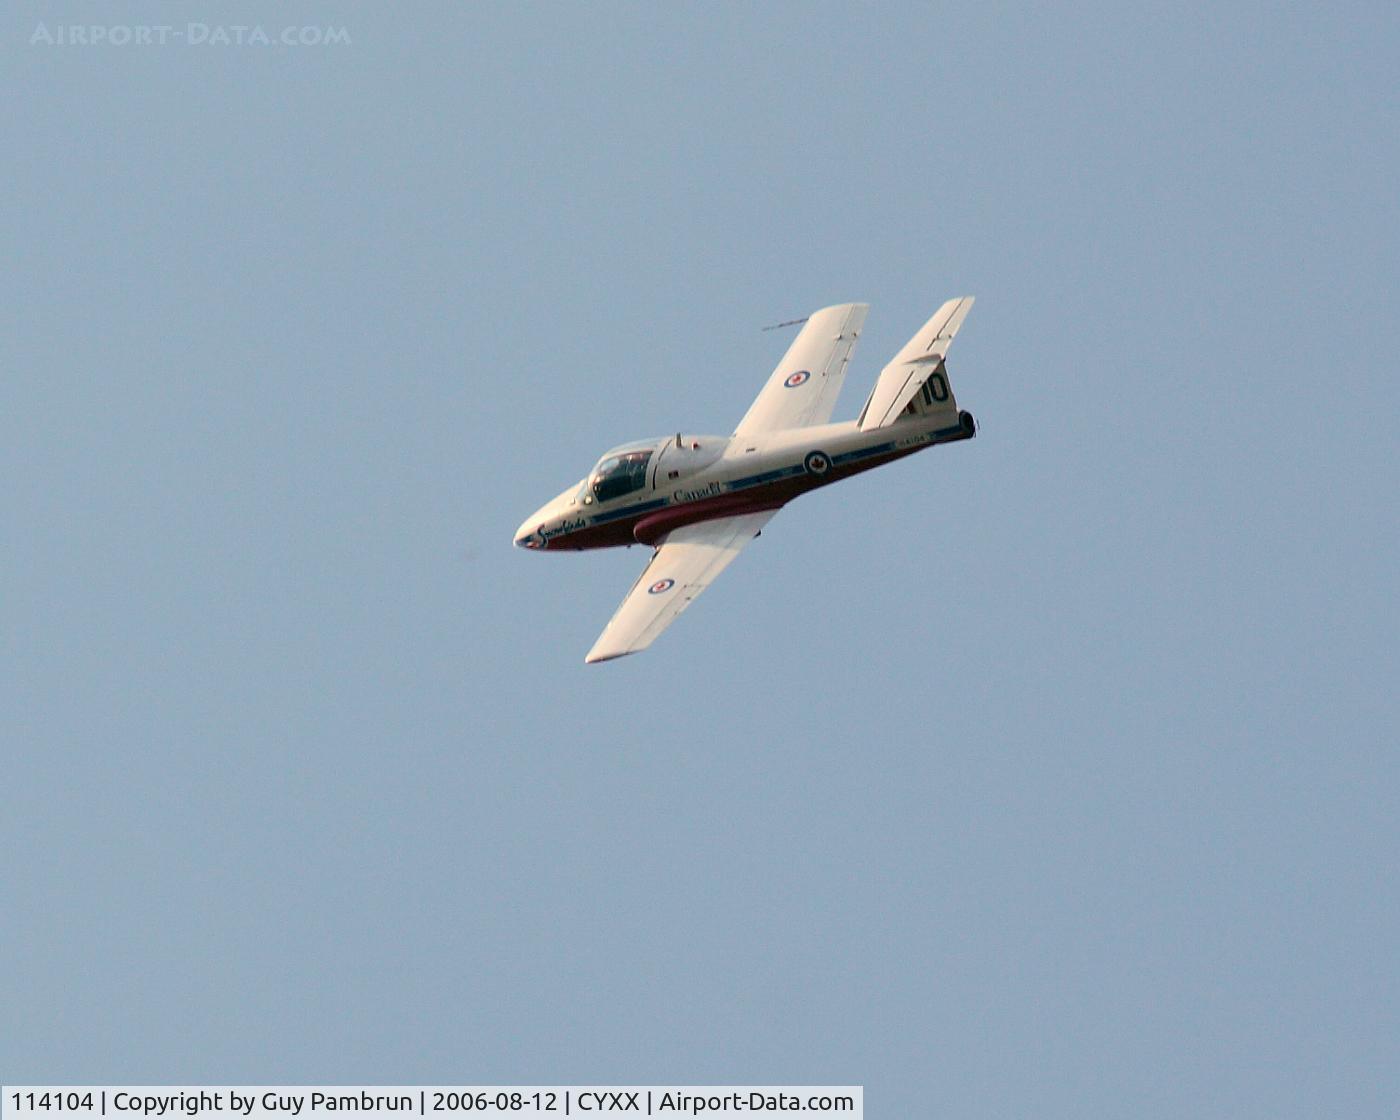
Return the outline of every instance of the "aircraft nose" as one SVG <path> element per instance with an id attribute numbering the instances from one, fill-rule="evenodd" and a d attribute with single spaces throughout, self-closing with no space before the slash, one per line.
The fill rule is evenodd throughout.
<path id="1" fill-rule="evenodd" d="M 540 549 L 543 545 L 543 539 L 537 535 L 536 530 L 540 526 L 537 517 L 532 517 L 521 524 L 514 535 L 514 543 L 516 547 L 528 549 Z"/>
<path id="2" fill-rule="evenodd" d="M 534 550 L 546 550 L 549 546 L 549 542 L 561 529 L 561 517 L 566 514 L 576 487 L 563 492 L 531 514 L 520 526 L 515 533 L 514 542 L 518 547 Z"/>

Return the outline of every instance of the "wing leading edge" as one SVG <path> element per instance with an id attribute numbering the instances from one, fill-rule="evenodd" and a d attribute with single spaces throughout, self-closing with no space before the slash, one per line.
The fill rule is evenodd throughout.
<path id="1" fill-rule="evenodd" d="M 688 607 L 760 531 L 777 510 L 769 510 L 685 525 L 667 535 L 585 658 L 588 663 L 606 661 L 645 649 Z"/>
<path id="2" fill-rule="evenodd" d="M 812 314 L 735 430 L 736 436 L 825 424 L 830 420 L 853 352 L 868 311 L 868 304 L 852 303 L 825 308 Z"/>

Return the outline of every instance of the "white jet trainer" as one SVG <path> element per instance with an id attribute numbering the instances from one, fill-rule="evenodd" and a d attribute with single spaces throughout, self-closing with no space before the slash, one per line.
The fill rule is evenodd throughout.
<path id="1" fill-rule="evenodd" d="M 644 650 L 711 583 L 784 504 L 806 492 L 934 445 L 973 438 L 977 430 L 972 414 L 957 409 L 943 359 L 974 299 L 969 296 L 946 302 L 883 370 L 856 421 L 829 423 L 869 305 L 843 304 L 813 312 L 731 437 L 682 435 L 624 444 L 605 453 L 589 474 L 531 515 L 518 529 L 514 544 L 532 550 L 581 550 L 643 543 L 655 547 L 653 557 L 587 655 L 590 664 Z"/>

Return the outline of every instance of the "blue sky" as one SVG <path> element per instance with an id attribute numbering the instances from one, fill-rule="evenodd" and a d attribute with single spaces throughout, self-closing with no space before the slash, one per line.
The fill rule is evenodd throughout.
<path id="1" fill-rule="evenodd" d="M 34 25 L 111 21 L 105 9 L 38 4 L 5 17 L 5 291 L 0 347 L 3 775 L 0 1070 L 7 1081 L 863 1083 L 872 1115 L 1381 1116 L 1400 1101 L 1396 410 L 1400 22 L 1391 7 L 1061 8 L 803 5 L 250 8 L 239 23 L 345 26 L 348 46 L 31 46 Z M 873 305 L 836 418 L 854 416 L 877 371 L 943 299 L 976 294 L 949 375 L 982 434 L 803 498 L 645 655 L 590 668 L 581 659 L 645 560 L 642 550 L 539 557 L 509 546 L 521 519 L 620 441 L 671 430 L 728 433 L 789 341 L 759 327 L 849 299 Z M 123 21 L 173 23 L 163 9 L 135 7 Z M 232 25 L 225 7 L 189 17 Z"/>

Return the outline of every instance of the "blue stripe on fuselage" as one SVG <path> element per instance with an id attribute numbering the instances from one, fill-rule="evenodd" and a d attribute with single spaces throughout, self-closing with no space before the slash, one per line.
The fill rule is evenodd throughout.
<path id="1" fill-rule="evenodd" d="M 855 450 L 831 457 L 834 466 L 856 461 L 895 450 L 896 446 L 894 442 L 890 441 L 873 447 Z"/>
<path id="2" fill-rule="evenodd" d="M 727 490 L 734 490 L 743 489 L 772 482 L 799 475 L 805 472 L 805 468 L 801 463 L 794 466 L 776 469 L 756 475 L 734 480 L 725 486 Z"/>
<path id="3" fill-rule="evenodd" d="M 594 517 L 589 524 L 601 524 L 625 517 L 658 509 L 668 504 L 668 499 L 663 498 L 627 507 Z"/>

